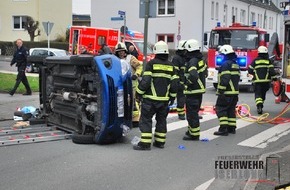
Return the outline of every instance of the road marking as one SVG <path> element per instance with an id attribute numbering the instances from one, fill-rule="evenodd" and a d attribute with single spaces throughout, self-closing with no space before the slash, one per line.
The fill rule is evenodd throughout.
<path id="1" fill-rule="evenodd" d="M 213 178 L 209 180 L 195 188 L 195 190 L 206 190 L 211 184 L 215 179 L 216 178 Z"/>
<path id="2" fill-rule="evenodd" d="M 271 142 L 273 142 L 286 135 L 290 133 L 290 127 L 289 123 L 286 123 L 282 124 L 276 125 L 262 132 L 255 135 L 250 138 L 239 143 L 238 145 L 243 146 L 259 148 L 264 148 Z"/>

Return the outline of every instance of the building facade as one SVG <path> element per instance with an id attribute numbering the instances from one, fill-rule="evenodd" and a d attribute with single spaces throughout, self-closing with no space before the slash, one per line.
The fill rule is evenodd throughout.
<path id="1" fill-rule="evenodd" d="M 53 40 L 62 36 L 65 36 L 66 29 L 72 24 L 72 0 L 13 0 L 0 0 L 0 41 L 14 41 L 19 38 L 23 39 L 25 41 L 30 41 L 30 37 L 27 31 L 25 31 L 24 26 L 28 16 L 32 17 L 34 20 L 39 22 L 40 36 L 35 37 L 34 41 L 48 40 L 42 22 L 48 22 L 54 23 L 50 35 L 50 39 Z"/>
<path id="2" fill-rule="evenodd" d="M 251 25 L 254 21 L 258 27 L 265 28 L 270 35 L 276 31 L 280 37 L 282 26 L 282 20 L 281 11 L 276 7 L 272 1 L 268 0 L 184 0 L 153 0 L 157 6 L 154 7 L 150 6 L 150 13 L 156 14 L 156 18 L 149 18 L 148 27 L 148 41 L 154 43 L 159 40 L 163 40 L 167 42 L 171 48 L 176 49 L 179 40 L 194 38 L 201 42 L 203 41 L 203 34 L 210 31 L 213 28 L 220 22 L 222 26 L 228 26 L 232 24 L 233 18 L 238 22 L 247 25 Z M 91 1 L 91 26 L 96 27 L 104 27 L 119 28 L 124 25 L 124 21 L 119 21 L 111 20 L 111 17 L 118 17 L 118 11 L 124 11 L 126 15 L 126 21 L 125 25 L 131 30 L 144 31 L 144 18 L 140 18 L 139 15 L 140 4 L 146 0 L 130 0 L 130 4 L 127 0 L 106 0 L 105 2 L 95 1 Z"/>

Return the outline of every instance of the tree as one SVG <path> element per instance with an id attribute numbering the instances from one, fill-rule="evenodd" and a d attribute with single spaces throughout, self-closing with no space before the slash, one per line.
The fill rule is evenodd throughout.
<path id="1" fill-rule="evenodd" d="M 30 41 L 34 41 L 34 39 L 36 36 L 40 36 L 39 22 L 38 21 L 34 21 L 34 19 L 32 17 L 28 16 L 27 17 L 27 22 L 25 24 L 24 29 L 27 30 L 30 37 Z M 37 32 L 37 33 L 34 32 L 38 31 Z"/>

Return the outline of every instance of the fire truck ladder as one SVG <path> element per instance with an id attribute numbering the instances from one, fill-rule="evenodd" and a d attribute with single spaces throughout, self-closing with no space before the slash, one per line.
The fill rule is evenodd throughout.
<path id="1" fill-rule="evenodd" d="M 0 147 L 3 146 L 21 144 L 39 142 L 52 141 L 65 139 L 69 139 L 71 136 L 71 134 L 58 130 L 53 126 L 33 125 L 26 127 L 4 127 L 0 128 Z"/>

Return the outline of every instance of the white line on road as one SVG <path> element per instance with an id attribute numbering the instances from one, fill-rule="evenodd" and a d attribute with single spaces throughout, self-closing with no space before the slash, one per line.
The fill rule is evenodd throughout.
<path id="1" fill-rule="evenodd" d="M 213 178 L 209 180 L 195 188 L 195 190 L 206 190 L 211 184 L 214 180 L 216 178 Z"/>
<path id="2" fill-rule="evenodd" d="M 258 135 L 253 136 L 250 138 L 239 143 L 238 145 L 243 146 L 253 147 L 258 148 L 264 148 L 271 142 L 273 142 L 277 140 L 281 137 L 286 135 L 290 133 L 290 127 L 289 123 L 286 123 L 282 124 L 276 125 L 262 132 L 257 134 Z"/>

